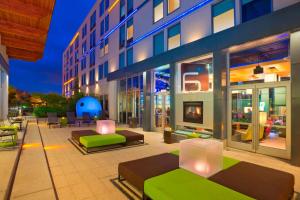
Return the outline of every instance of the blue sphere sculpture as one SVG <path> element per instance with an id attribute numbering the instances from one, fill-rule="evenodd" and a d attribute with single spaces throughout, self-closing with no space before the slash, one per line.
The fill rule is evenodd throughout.
<path id="1" fill-rule="evenodd" d="M 76 111 L 77 117 L 81 118 L 85 112 L 88 113 L 89 113 L 90 117 L 98 117 L 101 115 L 102 111 L 102 107 L 100 103 L 96 98 L 88 96 L 86 96 L 77 101 L 76 106 Z"/>

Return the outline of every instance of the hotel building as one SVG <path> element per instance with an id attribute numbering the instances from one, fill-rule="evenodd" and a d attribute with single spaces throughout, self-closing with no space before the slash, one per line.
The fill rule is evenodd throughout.
<path id="1" fill-rule="evenodd" d="M 63 83 L 62 92 L 65 96 L 69 97 L 78 91 L 99 97 L 103 107 L 109 114 L 110 118 L 127 125 L 133 118 L 146 131 L 160 131 L 167 127 L 179 130 L 190 128 L 211 132 L 215 138 L 223 139 L 228 147 L 255 152 L 288 159 L 295 164 L 300 165 L 300 125 L 298 121 L 300 117 L 300 20 L 300 0 L 159 0 L 98 0 L 79 28 L 74 37 L 63 53 L 62 76 Z"/>

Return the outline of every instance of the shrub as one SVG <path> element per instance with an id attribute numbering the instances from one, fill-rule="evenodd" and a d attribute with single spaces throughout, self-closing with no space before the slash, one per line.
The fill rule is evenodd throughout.
<path id="1" fill-rule="evenodd" d="M 47 113 L 49 113 L 54 112 L 58 114 L 58 116 L 65 116 L 66 111 L 65 108 L 61 107 L 60 108 L 56 107 L 55 109 L 55 107 L 42 106 L 34 108 L 33 113 L 36 117 L 47 117 Z"/>

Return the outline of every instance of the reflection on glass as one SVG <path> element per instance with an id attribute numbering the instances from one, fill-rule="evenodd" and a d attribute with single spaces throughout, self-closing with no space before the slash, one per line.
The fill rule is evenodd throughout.
<path id="1" fill-rule="evenodd" d="M 286 98 L 287 92 L 286 87 L 278 87 L 276 88 L 267 88 L 259 89 L 259 94 L 258 92 L 259 98 L 259 116 L 258 114 L 260 131 L 263 132 L 260 136 L 260 141 L 259 145 L 279 149 L 286 149 L 286 139 L 287 111 L 287 107 Z"/>
<path id="2" fill-rule="evenodd" d="M 154 103 L 155 119 L 155 127 L 157 128 L 161 128 L 163 126 L 162 121 L 163 123 L 162 119 L 163 105 L 163 100 L 162 95 L 155 95 L 154 98 Z"/>
<path id="3" fill-rule="evenodd" d="M 252 114 L 253 105 L 252 104 L 252 89 L 242 89 L 240 90 L 236 90 L 232 91 L 232 134 L 232 140 L 237 142 L 250 143 L 252 142 L 253 133 Z"/>
<path id="4" fill-rule="evenodd" d="M 164 127 L 167 128 L 165 127 L 170 127 L 170 95 L 167 95 L 165 98 L 165 123 Z"/>

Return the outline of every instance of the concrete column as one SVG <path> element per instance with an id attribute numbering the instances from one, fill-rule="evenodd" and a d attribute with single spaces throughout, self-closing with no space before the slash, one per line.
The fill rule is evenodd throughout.
<path id="1" fill-rule="evenodd" d="M 144 105 L 143 122 L 143 126 L 142 126 L 144 131 L 151 131 L 152 127 L 152 113 L 153 115 L 152 106 L 152 79 L 152 75 L 151 71 L 148 71 L 143 73 L 143 77 L 144 93 Z"/>
<path id="2" fill-rule="evenodd" d="M 290 50 L 291 56 L 291 160 L 292 164 L 299 166 L 300 166 L 300 125 L 299 121 L 300 117 L 300 76 L 299 78 L 300 72 L 300 31 L 291 34 L 290 42 L 291 44 Z"/>
<path id="3" fill-rule="evenodd" d="M 176 109 L 175 105 L 176 91 L 176 65 L 177 64 L 174 63 L 170 64 L 170 102 L 171 100 L 170 105 L 170 124 L 172 129 L 175 130 L 176 126 L 176 115 L 175 117 Z"/>
<path id="4" fill-rule="evenodd" d="M 117 120 L 118 104 L 117 103 L 118 96 L 117 95 L 117 81 L 112 81 L 108 82 L 108 93 L 109 109 L 109 115 L 111 120 Z"/>
<path id="5" fill-rule="evenodd" d="M 215 138 L 220 139 L 225 139 L 227 136 L 226 132 L 227 130 L 227 53 L 224 51 L 217 51 L 213 53 L 213 78 L 214 80 L 213 84 L 213 88 L 214 98 L 213 97 L 214 105 L 213 111 L 214 115 L 214 119 L 213 132 Z"/>

